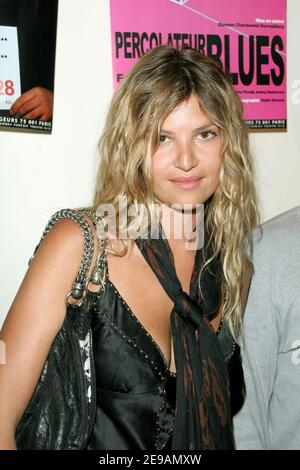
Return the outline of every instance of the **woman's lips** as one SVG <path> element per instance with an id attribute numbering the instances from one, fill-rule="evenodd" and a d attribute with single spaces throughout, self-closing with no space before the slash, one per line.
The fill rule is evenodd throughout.
<path id="1" fill-rule="evenodd" d="M 203 178 L 201 177 L 197 178 L 195 178 L 183 180 L 169 180 L 177 187 L 183 189 L 193 189 L 197 187 L 200 183 Z"/>

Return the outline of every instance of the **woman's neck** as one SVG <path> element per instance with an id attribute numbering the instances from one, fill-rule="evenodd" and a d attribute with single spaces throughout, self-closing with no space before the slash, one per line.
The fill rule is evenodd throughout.
<path id="1" fill-rule="evenodd" d="M 182 206 L 169 206 L 161 203 L 159 206 L 159 219 L 165 235 L 168 240 L 172 245 L 193 250 L 201 248 L 203 244 L 204 222 L 204 204 L 199 204 L 193 209 L 188 209 Z"/>

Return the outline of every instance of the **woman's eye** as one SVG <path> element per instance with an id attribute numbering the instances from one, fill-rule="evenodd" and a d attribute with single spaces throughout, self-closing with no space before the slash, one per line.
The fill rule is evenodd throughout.
<path id="1" fill-rule="evenodd" d="M 160 143 L 165 143 L 168 139 L 169 138 L 165 135 L 161 134 L 160 137 Z"/>
<path id="2" fill-rule="evenodd" d="M 202 131 L 198 136 L 202 137 L 201 138 L 200 140 L 209 140 L 216 136 L 217 135 L 216 132 L 215 132 L 211 130 L 204 130 L 206 131 Z"/>

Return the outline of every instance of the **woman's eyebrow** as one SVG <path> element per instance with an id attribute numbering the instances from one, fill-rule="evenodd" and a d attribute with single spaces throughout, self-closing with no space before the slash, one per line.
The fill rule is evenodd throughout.
<path id="1" fill-rule="evenodd" d="M 200 132 L 207 129 L 208 128 L 212 126 L 216 126 L 215 124 L 211 122 L 208 122 L 197 128 L 192 131 L 194 133 Z M 161 132 L 162 133 L 167 135 L 171 135 L 175 134 L 173 132 L 166 129 L 162 129 Z"/>
<path id="2" fill-rule="evenodd" d="M 217 127 L 213 122 L 208 122 L 208 123 L 200 127 L 195 129 L 193 132 L 195 133 L 200 132 L 214 126 Z"/>

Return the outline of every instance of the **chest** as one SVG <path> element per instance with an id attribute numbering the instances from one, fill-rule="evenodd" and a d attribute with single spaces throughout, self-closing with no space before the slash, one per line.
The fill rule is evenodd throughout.
<path id="1" fill-rule="evenodd" d="M 108 276 L 110 281 L 113 285 L 132 312 L 152 338 L 159 348 L 170 370 L 175 373 L 175 364 L 171 330 L 170 317 L 173 307 L 173 302 L 167 294 L 153 271 L 147 263 L 138 249 L 134 247 L 131 256 L 120 257 L 108 254 L 107 259 Z M 177 276 L 184 290 L 188 293 L 194 264 L 194 253 L 187 257 L 178 255 L 174 260 Z"/>

